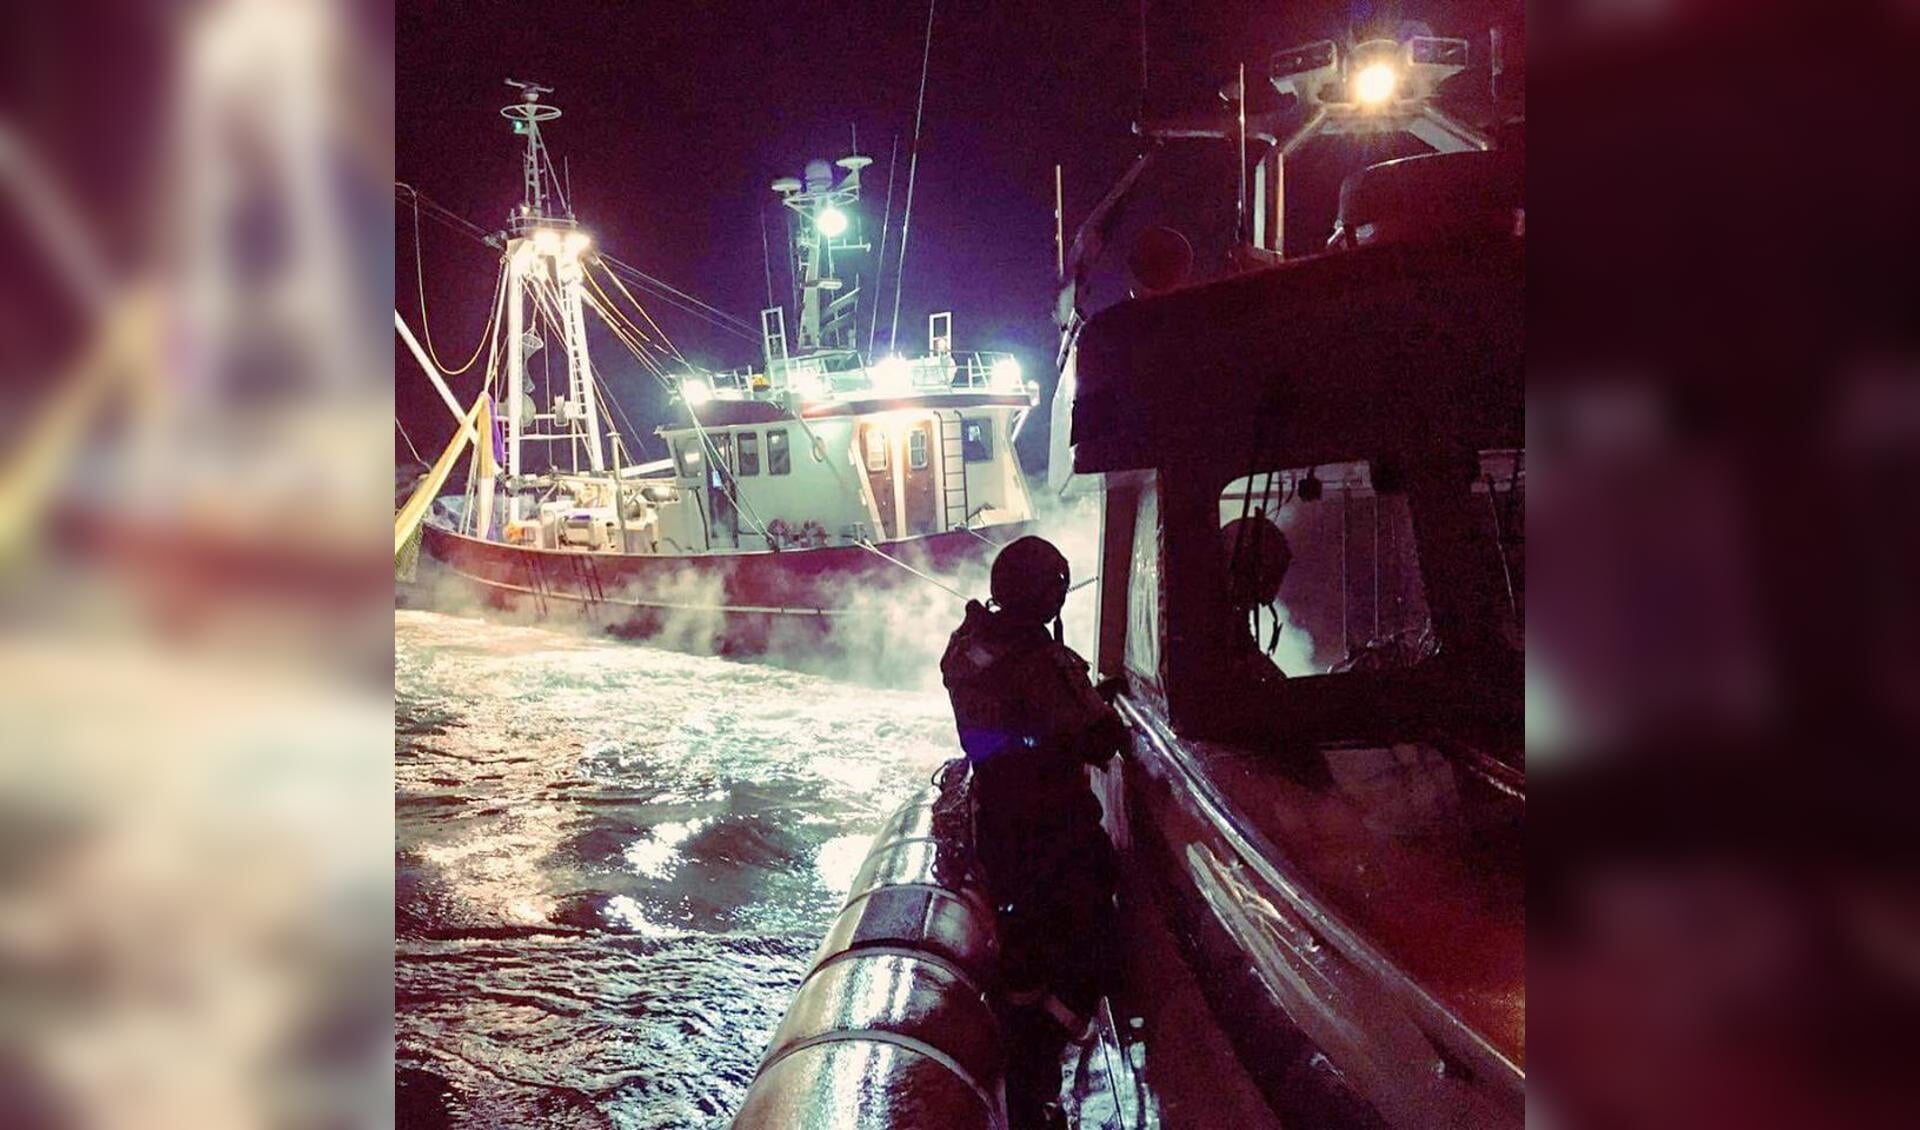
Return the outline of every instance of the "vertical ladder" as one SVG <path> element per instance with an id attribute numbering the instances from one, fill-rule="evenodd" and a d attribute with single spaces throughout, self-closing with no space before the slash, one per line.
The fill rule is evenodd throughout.
<path id="1" fill-rule="evenodd" d="M 770 307 L 762 310 L 760 315 L 763 339 L 763 355 L 767 375 L 770 381 L 775 379 L 776 371 L 782 367 L 788 356 L 786 331 L 784 324 L 784 307 Z"/>
<path id="2" fill-rule="evenodd" d="M 537 554 L 525 554 L 522 559 L 527 588 L 531 591 L 536 616 L 541 619 L 546 619 L 548 615 L 547 588 L 548 588 L 541 556 Z"/>
<path id="3" fill-rule="evenodd" d="M 941 438 L 941 476 L 946 530 L 963 528 L 969 524 L 970 512 L 964 446 L 964 425 L 958 411 L 949 414 L 940 414 Z"/>
<path id="4" fill-rule="evenodd" d="M 595 606 L 605 600 L 604 588 L 598 575 L 597 566 L 591 551 L 587 551 L 571 557 L 572 570 L 580 592 L 583 613 L 590 619 L 594 618 Z"/>

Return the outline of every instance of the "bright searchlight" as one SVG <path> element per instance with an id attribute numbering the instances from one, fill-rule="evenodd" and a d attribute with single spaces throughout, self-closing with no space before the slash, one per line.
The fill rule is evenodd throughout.
<path id="1" fill-rule="evenodd" d="M 1354 97 L 1361 103 L 1367 105 L 1380 105 L 1392 98 L 1398 84 L 1398 74 L 1393 65 L 1383 62 L 1376 62 L 1363 67 L 1354 78 Z"/>
<path id="2" fill-rule="evenodd" d="M 706 404 L 713 399 L 713 390 L 705 381 L 691 378 L 681 381 L 681 393 L 683 401 L 690 406 L 698 406 Z"/>
<path id="3" fill-rule="evenodd" d="M 847 230 L 849 222 L 845 213 L 836 207 L 829 205 L 820 210 L 815 218 L 815 224 L 818 231 L 829 239 L 837 238 Z"/>
<path id="4" fill-rule="evenodd" d="M 903 357 L 892 355 L 883 359 L 871 368 L 871 382 L 876 389 L 889 392 L 900 392 L 908 389 L 912 382 L 912 373 L 910 365 Z"/>
<path id="5" fill-rule="evenodd" d="M 1018 359 L 1009 356 L 996 359 L 992 364 L 990 370 L 990 383 L 996 390 L 1007 391 L 1021 391 L 1023 371 Z"/>

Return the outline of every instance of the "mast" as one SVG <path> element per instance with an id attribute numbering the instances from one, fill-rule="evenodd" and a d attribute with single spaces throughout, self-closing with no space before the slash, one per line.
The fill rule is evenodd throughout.
<path id="1" fill-rule="evenodd" d="M 560 108 L 539 100 L 553 88 L 510 79 L 505 82 L 521 92 L 520 100 L 501 109 L 500 114 L 513 123 L 513 132 L 526 138 L 522 156 L 523 200 L 509 217 L 507 250 L 507 339 L 505 384 L 508 431 L 507 455 L 509 485 L 516 485 L 523 472 L 521 447 L 529 423 L 545 420 L 552 426 L 548 438 L 568 438 L 576 471 L 580 446 L 584 445 L 590 472 L 606 473 L 598 398 L 588 353 L 584 312 L 584 269 L 581 257 L 592 241 L 577 225 L 545 144 L 540 126 L 561 116 Z M 526 358 L 541 342 L 526 331 L 526 304 L 528 300 L 550 302 L 567 355 L 567 391 L 547 413 L 536 411 L 530 421 L 523 412 L 528 385 Z M 510 517 L 520 518 L 515 490 Z"/>
<path id="2" fill-rule="evenodd" d="M 855 349 L 859 340 L 855 320 L 859 286 L 848 289 L 836 273 L 835 255 L 869 250 L 854 233 L 854 206 L 860 195 L 860 172 L 872 159 L 855 153 L 832 163 L 819 158 L 807 163 L 804 178 L 782 177 L 771 185 L 786 207 L 796 214 L 799 222 L 792 225 L 791 251 L 798 306 L 797 353 L 820 349 Z M 834 168 L 836 164 L 845 173 L 836 179 Z"/>

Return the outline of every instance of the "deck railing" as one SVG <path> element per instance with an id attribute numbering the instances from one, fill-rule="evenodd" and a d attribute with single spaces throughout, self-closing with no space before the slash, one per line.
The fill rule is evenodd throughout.
<path id="1" fill-rule="evenodd" d="M 1017 362 L 1009 353 L 985 351 L 957 352 L 908 358 L 890 357 L 867 363 L 852 351 L 776 359 L 769 368 L 681 374 L 682 386 L 691 381 L 703 382 L 716 399 L 772 399 L 794 394 L 809 400 L 866 397 L 873 395 L 981 392 L 1025 393 L 1026 387 Z"/>

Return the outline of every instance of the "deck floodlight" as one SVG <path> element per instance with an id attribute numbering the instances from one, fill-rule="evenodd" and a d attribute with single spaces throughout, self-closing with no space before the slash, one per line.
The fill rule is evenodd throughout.
<path id="1" fill-rule="evenodd" d="M 815 226 L 820 233 L 830 239 L 837 238 L 847 230 L 849 222 L 845 213 L 833 205 L 826 205 L 815 216 Z"/>
<path id="2" fill-rule="evenodd" d="M 558 255 L 561 247 L 561 237 L 559 231 L 549 228 L 539 228 L 534 231 L 532 236 L 535 252 L 542 256 L 550 257 Z"/>
<path id="3" fill-rule="evenodd" d="M 699 406 L 707 403 L 713 399 L 713 391 L 710 385 L 702 379 L 690 377 L 682 380 L 680 388 L 682 399 L 688 406 Z"/>
<path id="4" fill-rule="evenodd" d="M 891 392 L 905 392 L 912 384 L 912 370 L 907 360 L 898 355 L 892 355 L 883 359 L 871 368 L 871 381 L 876 389 Z"/>
<path id="5" fill-rule="evenodd" d="M 1010 356 L 995 359 L 990 368 L 990 380 L 992 387 L 997 390 L 1013 392 L 1022 390 L 1022 367 L 1017 359 Z"/>
<path id="6" fill-rule="evenodd" d="M 1362 67 L 1355 76 L 1353 91 L 1355 99 L 1363 105 L 1381 105 L 1391 100 L 1398 85 L 1398 76 L 1395 66 L 1386 62 L 1375 62 Z"/>
<path id="7" fill-rule="evenodd" d="M 1320 89 L 1338 81 L 1340 63 L 1336 44 L 1331 40 L 1323 40 L 1277 52 L 1269 58 L 1268 79 L 1280 93 L 1290 93 L 1304 101 L 1317 100 Z"/>
<path id="8" fill-rule="evenodd" d="M 829 394 L 830 389 L 825 379 L 819 372 L 811 370 L 798 370 L 789 377 L 789 385 L 801 399 L 823 399 Z"/>

